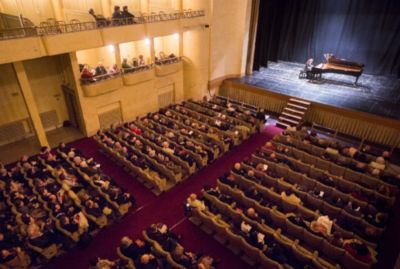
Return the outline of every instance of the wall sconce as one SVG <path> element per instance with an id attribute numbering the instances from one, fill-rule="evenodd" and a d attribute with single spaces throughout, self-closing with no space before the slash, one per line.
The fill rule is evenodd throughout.
<path id="1" fill-rule="evenodd" d="M 109 46 L 108 44 L 108 49 L 111 53 L 115 52 L 115 48 L 114 45 L 110 44 Z"/>
<path id="2" fill-rule="evenodd" d="M 175 40 L 179 40 L 179 34 L 178 33 L 174 33 L 173 36 L 173 37 Z"/>
<path id="3" fill-rule="evenodd" d="M 149 38 L 145 38 L 144 43 L 145 41 L 145 45 L 150 45 L 150 39 Z"/>

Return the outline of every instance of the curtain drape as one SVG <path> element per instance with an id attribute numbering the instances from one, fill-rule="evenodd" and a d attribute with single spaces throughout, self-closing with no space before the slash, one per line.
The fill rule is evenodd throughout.
<path id="1" fill-rule="evenodd" d="M 338 57 L 365 64 L 365 72 L 370 74 L 393 75 L 400 77 L 400 0 L 304 0 L 300 1 L 290 0 L 263 0 L 260 4 L 253 70 L 258 70 L 262 66 L 267 66 L 268 61 L 284 60 L 303 63 L 309 58 L 314 58 L 315 64 L 324 61 L 323 53 L 331 53 Z"/>

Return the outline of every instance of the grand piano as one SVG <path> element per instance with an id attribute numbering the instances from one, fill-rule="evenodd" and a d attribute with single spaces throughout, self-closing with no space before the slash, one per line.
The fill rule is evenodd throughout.
<path id="1" fill-rule="evenodd" d="M 332 73 L 348 75 L 354 76 L 356 79 L 354 84 L 356 85 L 360 76 L 363 72 L 364 64 L 359 63 L 350 61 L 343 59 L 337 58 L 331 54 L 324 54 L 327 61 L 326 63 L 322 63 L 312 67 L 311 72 L 314 78 L 321 78 L 323 73 Z"/>

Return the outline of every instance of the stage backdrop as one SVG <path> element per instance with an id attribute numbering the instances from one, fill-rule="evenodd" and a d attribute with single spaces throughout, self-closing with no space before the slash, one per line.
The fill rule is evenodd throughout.
<path id="1" fill-rule="evenodd" d="M 260 5 L 254 62 L 254 70 L 259 70 L 260 66 L 267 66 L 268 61 L 275 61 L 280 60 L 304 63 L 309 58 L 315 58 L 314 65 L 324 61 L 323 53 L 332 53 L 339 58 L 343 58 L 365 64 L 365 72 L 370 74 L 393 75 L 400 77 L 400 0 L 294 0 L 261 0 Z"/>

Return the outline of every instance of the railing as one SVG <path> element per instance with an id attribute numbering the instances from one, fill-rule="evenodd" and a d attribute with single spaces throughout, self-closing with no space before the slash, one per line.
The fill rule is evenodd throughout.
<path id="1" fill-rule="evenodd" d="M 154 64 L 149 64 L 147 65 L 140 66 L 129 68 L 123 68 L 123 73 L 125 74 L 136 73 L 149 70 L 153 68 L 154 66 Z"/>
<path id="2" fill-rule="evenodd" d="M 5 29 L 1 29 L 0 32 L 0 40 L 5 40 L 9 39 L 22 38 L 26 37 L 37 36 L 37 32 L 35 27 L 31 27 L 33 28 L 21 28 Z"/>
<path id="3" fill-rule="evenodd" d="M 119 73 L 110 74 L 106 74 L 102 75 L 94 76 L 91 78 L 81 78 L 81 83 L 82 85 L 86 85 L 100 82 L 111 79 L 118 77 L 121 75 L 121 72 L 117 72 Z"/>
<path id="4" fill-rule="evenodd" d="M 176 63 L 181 61 L 182 59 L 182 57 L 178 57 L 174 56 L 176 57 L 168 57 L 161 59 L 155 61 L 155 64 L 158 65 L 166 65 Z"/>
<path id="5" fill-rule="evenodd" d="M 105 19 L 89 22 L 81 22 L 77 20 L 72 20 L 68 23 L 51 19 L 41 23 L 39 27 L 30 27 L 7 29 L 0 29 L 0 40 L 6 39 L 21 38 L 33 36 L 41 36 L 77 32 L 91 30 L 108 27 L 122 26 L 126 25 L 135 24 L 153 23 L 158 22 L 206 16 L 204 10 L 193 11 L 191 10 L 186 10 L 182 12 L 167 13 L 161 12 L 157 14 L 153 13 L 149 15 L 142 13 L 140 17 L 130 18 L 126 18 L 115 20 L 109 20 Z"/>

